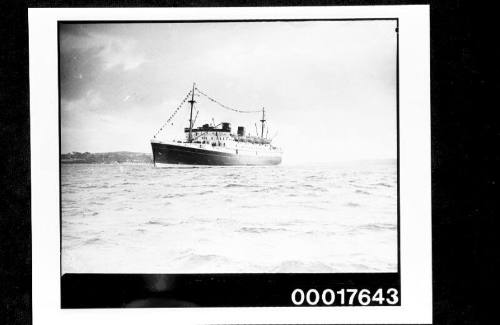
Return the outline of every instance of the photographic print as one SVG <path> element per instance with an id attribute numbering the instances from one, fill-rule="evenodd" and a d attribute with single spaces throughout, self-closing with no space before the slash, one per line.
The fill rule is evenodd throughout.
<path id="1" fill-rule="evenodd" d="M 171 318 L 186 323 L 403 323 L 413 320 L 426 323 L 430 314 L 430 201 L 427 7 L 417 6 L 274 8 L 225 8 L 72 9 L 30 10 L 30 107 L 32 158 L 34 273 L 35 318 L 86 323 L 92 319 L 102 323 L 103 314 L 122 324 L 153 323 Z M 42 295 L 50 290 L 59 293 L 56 297 Z"/>
<path id="2" fill-rule="evenodd" d="M 92 23 L 64 22 L 59 24 L 61 175 L 62 273 L 313 273 L 398 272 L 397 213 L 397 20 L 331 21 L 280 21 Z"/>

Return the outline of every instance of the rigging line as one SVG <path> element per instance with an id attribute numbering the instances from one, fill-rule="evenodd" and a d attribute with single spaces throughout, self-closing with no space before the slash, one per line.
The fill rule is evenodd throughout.
<path id="1" fill-rule="evenodd" d="M 221 103 L 203 92 L 199 89 L 200 88 L 195 87 L 195 91 L 196 89 L 200 94 L 204 96 L 213 102 L 226 109 L 237 112 L 242 113 L 258 113 L 262 111 L 260 110 L 241 110 L 229 107 Z"/>
<path id="2" fill-rule="evenodd" d="M 186 101 L 191 94 L 192 92 L 192 90 L 191 89 L 182 101 L 170 116 L 168 119 L 162 126 L 155 134 L 153 138 L 157 138 L 156 137 L 167 125 L 175 116 L 179 110 Z"/>
<path id="3" fill-rule="evenodd" d="M 198 113 L 199 115 L 199 110 L 197 110 L 193 123 L 193 127 L 195 124 L 197 119 Z"/>

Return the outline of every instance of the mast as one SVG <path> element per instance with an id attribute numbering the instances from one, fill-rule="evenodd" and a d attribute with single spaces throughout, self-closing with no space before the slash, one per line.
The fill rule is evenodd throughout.
<path id="1" fill-rule="evenodd" d="M 192 94 L 191 100 L 189 101 L 188 101 L 191 105 L 190 110 L 189 129 L 188 142 L 192 142 L 192 132 L 193 122 L 192 117 L 194 104 L 196 101 L 194 100 L 195 84 L 196 83 L 193 83 Z"/>
<path id="2" fill-rule="evenodd" d="M 265 138 L 262 136 L 264 135 L 263 131 L 264 133 L 264 125 L 266 120 L 265 117 L 265 110 L 263 106 L 262 111 L 262 119 L 260 120 L 262 124 L 261 133 L 261 138 Z"/>

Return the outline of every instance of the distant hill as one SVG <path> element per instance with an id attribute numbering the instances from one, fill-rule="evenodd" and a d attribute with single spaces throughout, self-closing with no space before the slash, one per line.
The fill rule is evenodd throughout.
<path id="1" fill-rule="evenodd" d="M 82 153 L 78 152 L 74 152 L 63 154 L 61 156 L 61 163 L 89 163 L 102 164 L 125 163 L 152 163 L 152 154 L 141 153 L 121 151 L 117 152 L 94 153 L 86 152 Z"/>

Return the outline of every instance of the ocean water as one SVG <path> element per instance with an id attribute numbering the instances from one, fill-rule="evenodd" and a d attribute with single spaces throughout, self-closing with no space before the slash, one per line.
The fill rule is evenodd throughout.
<path id="1" fill-rule="evenodd" d="M 319 165 L 248 167 L 199 167 L 179 166 L 156 168 L 149 164 L 135 165 L 61 164 L 62 236 L 62 273 L 184 273 L 351 272 L 392 272 L 397 270 L 397 181 L 395 161 L 366 162 Z"/>

